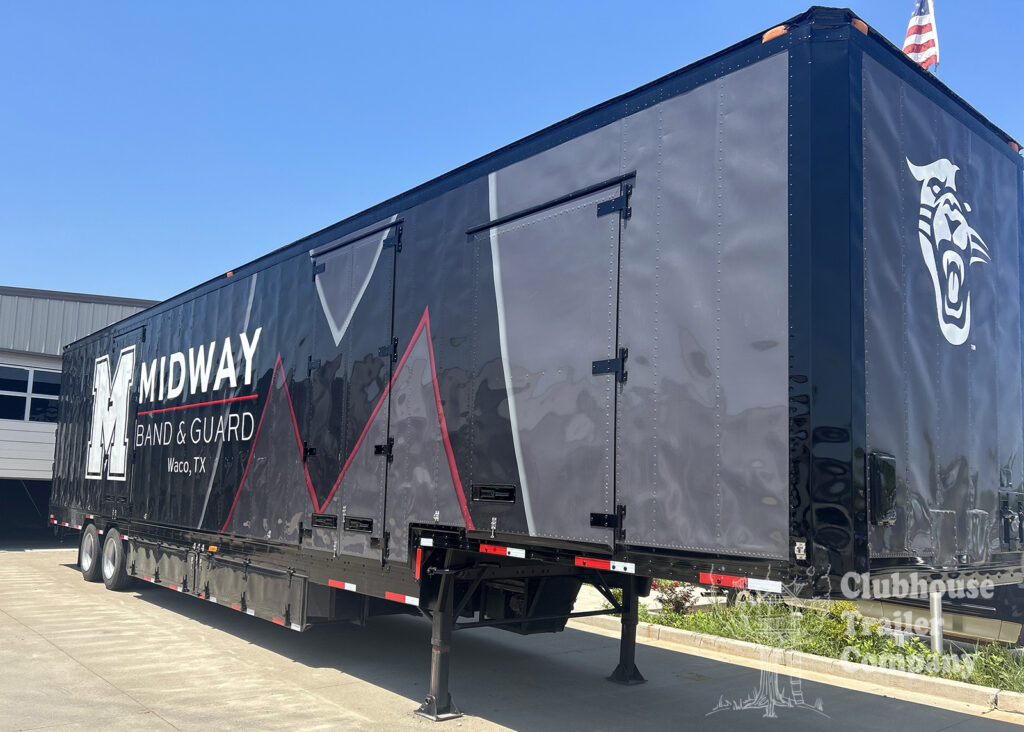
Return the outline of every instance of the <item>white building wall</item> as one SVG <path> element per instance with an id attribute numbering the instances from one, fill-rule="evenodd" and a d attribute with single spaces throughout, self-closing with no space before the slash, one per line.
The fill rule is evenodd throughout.
<path id="1" fill-rule="evenodd" d="M 56 424 L 36 422 L 18 422 L 0 419 L 0 478 L 31 480 L 51 480 L 54 456 Z"/>
<path id="2" fill-rule="evenodd" d="M 61 355 L 64 345 L 154 304 L 149 301 L 6 287 L 0 286 L 0 366 L 44 370 L 57 372 L 61 370 Z M 55 443 L 56 423 L 0 418 L 0 479 L 51 481 L 52 477 Z M 3 508 L 4 497 L 0 491 L 0 512 Z"/>
<path id="3" fill-rule="evenodd" d="M 54 456 L 56 423 L 0 419 L 0 478 L 28 480 L 51 480 Z M 60 371 L 62 359 L 52 356 L 0 350 L 0 365 Z"/>

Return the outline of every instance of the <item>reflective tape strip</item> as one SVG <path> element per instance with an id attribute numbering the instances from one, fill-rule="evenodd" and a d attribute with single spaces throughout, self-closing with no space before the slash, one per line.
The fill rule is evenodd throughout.
<path id="1" fill-rule="evenodd" d="M 152 582 L 154 581 L 152 577 L 144 576 L 143 579 L 147 582 Z"/>
<path id="2" fill-rule="evenodd" d="M 747 585 L 747 578 L 723 575 L 702 572 L 699 576 L 700 583 L 736 589 L 746 589 Z"/>
<path id="3" fill-rule="evenodd" d="M 389 592 L 385 592 L 385 598 L 392 601 L 399 602 L 411 605 L 418 605 L 418 598 L 397 593 Z"/>
<path id="4" fill-rule="evenodd" d="M 349 591 L 356 592 L 357 588 L 356 584 L 352 583 L 346 582 L 330 579 L 328 582 L 329 586 Z"/>
<path id="5" fill-rule="evenodd" d="M 209 601 L 215 603 L 217 602 L 217 598 L 213 596 L 209 596 L 211 597 L 205 598 Z"/>
<path id="6" fill-rule="evenodd" d="M 173 590 L 178 591 L 180 591 L 180 588 L 176 585 L 172 584 L 168 584 L 168 587 Z"/>
<path id="7" fill-rule="evenodd" d="M 290 623 L 290 628 L 295 631 L 300 632 L 302 631 L 302 627 L 298 624 L 292 623 L 291 625 Z"/>
<path id="8" fill-rule="evenodd" d="M 635 574 L 636 568 L 634 563 L 623 562 L 608 560 L 585 557 L 575 557 L 575 565 L 581 567 L 606 570 L 625 573 Z"/>
<path id="9" fill-rule="evenodd" d="M 75 524 L 73 528 L 77 529 L 75 530 L 79 530 L 83 527 L 80 525 Z"/>
<path id="10" fill-rule="evenodd" d="M 755 591 L 776 593 L 781 594 L 783 590 L 783 586 L 780 581 L 762 580 L 760 579 L 748 578 L 747 583 L 747 588 Z"/>
<path id="11" fill-rule="evenodd" d="M 235 610 L 240 611 L 241 611 L 242 607 L 241 604 L 237 603 L 231 603 L 230 607 Z"/>
<path id="12" fill-rule="evenodd" d="M 422 559 L 422 548 L 418 547 L 416 551 L 416 556 L 414 572 L 414 577 L 416 580 L 420 580 L 420 575 Z"/>
<path id="13" fill-rule="evenodd" d="M 421 538 L 420 545 L 424 547 L 434 547 L 434 540 L 431 538 Z"/>
<path id="14" fill-rule="evenodd" d="M 98 528 L 97 533 L 101 535 L 104 534 L 104 530 Z"/>
<path id="15" fill-rule="evenodd" d="M 285 620 L 282 618 L 275 616 L 271 619 L 273 623 L 282 626 L 286 625 L 285 624 Z"/>
<path id="16" fill-rule="evenodd" d="M 766 580 L 708 573 L 700 573 L 700 583 L 735 589 L 747 589 L 761 592 L 782 593 L 783 587 L 781 581 Z"/>
<path id="17" fill-rule="evenodd" d="M 88 519 L 93 519 L 96 517 L 92 514 L 86 513 L 85 516 Z"/>
<path id="18" fill-rule="evenodd" d="M 481 544 L 479 548 L 480 552 L 484 553 L 517 558 L 525 558 L 526 553 L 525 549 L 494 545 L 485 544 Z"/>
<path id="19" fill-rule="evenodd" d="M 68 527 L 68 523 L 62 521 L 61 524 L 62 526 L 67 527 Z"/>
<path id="20" fill-rule="evenodd" d="M 255 614 L 254 610 L 250 609 L 246 609 L 245 612 L 246 614 L 251 616 L 255 616 Z"/>
<path id="21" fill-rule="evenodd" d="M 128 540 L 129 537 L 127 535 L 123 534 L 121 534 L 120 537 L 123 540 Z"/>

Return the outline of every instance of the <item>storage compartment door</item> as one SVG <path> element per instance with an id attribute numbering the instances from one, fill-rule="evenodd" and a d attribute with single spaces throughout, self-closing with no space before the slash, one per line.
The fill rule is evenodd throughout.
<path id="1" fill-rule="evenodd" d="M 369 230 L 328 245 L 311 254 L 317 298 L 311 349 L 307 366 L 303 420 L 304 462 L 316 503 L 305 519 L 303 543 L 342 554 L 380 558 L 383 544 L 385 479 L 387 466 L 389 386 L 397 355 L 392 335 L 393 292 L 396 250 L 401 233 L 400 223 L 385 222 Z"/>
<path id="2" fill-rule="evenodd" d="M 520 482 L 515 500 L 522 500 L 531 535 L 611 545 L 611 529 L 591 526 L 591 514 L 614 513 L 613 457 L 616 374 L 608 370 L 594 374 L 594 362 L 615 359 L 617 346 L 618 258 L 621 211 L 613 204 L 622 194 L 622 181 L 568 195 L 559 201 L 504 218 L 502 223 L 473 233 L 473 244 L 491 248 L 502 355 Z"/>

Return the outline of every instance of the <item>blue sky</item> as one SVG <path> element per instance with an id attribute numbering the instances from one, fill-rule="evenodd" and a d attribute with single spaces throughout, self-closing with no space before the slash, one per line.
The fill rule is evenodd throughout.
<path id="1" fill-rule="evenodd" d="M 0 284 L 157 299 L 164 299 L 579 111 L 684 66 L 807 9 L 805 2 L 736 0 L 725 2 L 451 2 L 417 3 L 125 2 L 85 3 L 5 0 L 0 12 Z M 1007 30 L 1020 23 L 1024 2 L 936 0 L 942 58 L 938 77 L 1016 139 L 1024 139 L 1024 97 L 1018 68 L 1020 39 Z M 857 14 L 899 46 L 914 0 L 870 0 L 851 4 Z"/>

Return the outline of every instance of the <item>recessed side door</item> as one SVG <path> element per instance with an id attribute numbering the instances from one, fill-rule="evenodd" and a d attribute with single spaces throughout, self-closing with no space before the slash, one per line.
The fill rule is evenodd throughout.
<path id="1" fill-rule="evenodd" d="M 315 496 L 313 509 L 307 519 L 305 541 L 337 553 L 380 559 L 383 545 L 385 484 L 388 461 L 389 386 L 395 362 L 395 346 L 392 335 L 394 271 L 401 225 L 393 222 L 376 227 L 367 233 L 323 247 L 311 253 L 317 299 L 314 332 L 307 367 L 309 392 L 302 429 L 305 467 Z"/>
<path id="2" fill-rule="evenodd" d="M 592 515 L 614 515 L 614 437 L 616 391 L 624 376 L 620 365 L 617 329 L 619 249 L 621 220 L 626 214 L 631 179 L 615 179 L 501 219 L 496 223 L 471 232 L 473 245 L 490 248 L 508 407 L 519 473 L 516 500 L 522 500 L 530 535 L 611 545 L 615 537 L 602 518 L 592 525 Z"/>

